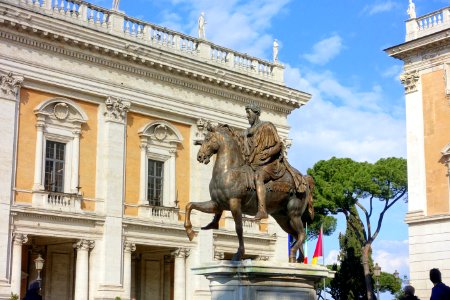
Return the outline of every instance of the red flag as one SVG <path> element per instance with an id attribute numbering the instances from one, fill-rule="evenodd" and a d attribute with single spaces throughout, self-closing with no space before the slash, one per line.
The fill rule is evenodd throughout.
<path id="1" fill-rule="evenodd" d="M 312 260 L 312 264 L 314 265 L 317 264 L 318 260 L 318 258 L 323 256 L 322 238 L 323 238 L 322 228 L 321 226 L 320 232 L 316 246 Z"/>

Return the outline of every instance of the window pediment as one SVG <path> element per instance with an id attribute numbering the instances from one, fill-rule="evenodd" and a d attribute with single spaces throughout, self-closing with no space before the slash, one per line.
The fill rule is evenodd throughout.
<path id="1" fill-rule="evenodd" d="M 178 129 L 171 124 L 165 121 L 160 120 L 151 123 L 142 128 L 139 132 L 142 141 L 147 143 L 151 145 L 155 145 L 165 147 L 169 147 L 171 148 L 182 142 L 183 139 L 181 134 Z"/>
<path id="2" fill-rule="evenodd" d="M 82 123 L 86 123 L 88 119 L 86 114 L 78 105 L 78 104 L 71 100 L 63 98 L 55 98 L 43 102 L 36 107 L 34 111 L 37 116 L 39 121 L 43 121 L 47 126 L 68 127 L 80 127 Z"/>

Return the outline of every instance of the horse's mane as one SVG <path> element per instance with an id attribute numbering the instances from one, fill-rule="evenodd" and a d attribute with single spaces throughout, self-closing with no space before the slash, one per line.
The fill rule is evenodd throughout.
<path id="1" fill-rule="evenodd" d="M 227 124 L 221 124 L 217 126 L 216 129 L 217 130 L 225 134 L 229 134 L 237 143 L 241 152 L 242 156 L 243 155 L 244 143 L 244 141 L 242 137 L 242 130 L 235 129 L 230 126 Z"/>

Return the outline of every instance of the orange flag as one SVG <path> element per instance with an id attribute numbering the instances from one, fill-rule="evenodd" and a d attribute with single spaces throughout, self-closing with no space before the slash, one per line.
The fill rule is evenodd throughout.
<path id="1" fill-rule="evenodd" d="M 323 239 L 322 225 L 320 231 L 320 232 L 316 246 L 312 260 L 312 264 L 314 265 L 317 264 L 318 260 L 318 258 L 323 256 L 322 237 Z"/>

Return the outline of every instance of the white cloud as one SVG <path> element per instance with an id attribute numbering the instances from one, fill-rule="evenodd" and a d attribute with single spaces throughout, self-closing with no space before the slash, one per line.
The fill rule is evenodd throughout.
<path id="1" fill-rule="evenodd" d="M 367 13 L 368 15 L 372 15 L 390 11 L 394 9 L 399 8 L 399 4 L 392 1 L 384 1 L 386 2 L 382 2 L 372 5 L 368 5 L 364 7 L 363 12 L 363 13 Z"/>
<path id="2" fill-rule="evenodd" d="M 314 45 L 311 53 L 305 54 L 303 56 L 305 59 L 314 64 L 323 65 L 327 63 L 339 54 L 343 48 L 342 42 L 342 38 L 338 35 L 334 35 L 318 42 Z"/>
<path id="3" fill-rule="evenodd" d="M 400 277 L 402 277 L 409 274 L 408 249 L 408 240 L 381 240 L 374 243 L 373 248 L 373 255 L 372 255 L 374 263 L 378 263 L 384 272 L 393 273 L 398 270 Z"/>
<path id="4" fill-rule="evenodd" d="M 162 11 L 163 20 L 159 23 L 164 26 L 181 31 L 193 36 L 197 36 L 197 19 L 201 12 L 205 12 L 205 18 L 207 23 L 205 28 L 206 34 L 206 38 L 214 43 L 254 56 L 269 59 L 268 55 L 272 46 L 274 37 L 266 31 L 271 27 L 271 21 L 275 16 L 281 14 L 291 0 L 280 0 L 276 1 L 268 0 L 255 0 L 243 1 L 233 0 L 221 1 L 199 0 L 171 0 L 171 5 L 177 5 L 177 13 L 173 13 L 173 6 L 168 5 L 167 11 Z"/>
<path id="5" fill-rule="evenodd" d="M 338 258 L 337 260 L 340 251 L 334 249 L 329 251 L 327 257 L 325 259 L 325 265 L 337 264 L 338 262 Z"/>
<path id="6" fill-rule="evenodd" d="M 383 92 L 381 88 L 375 85 L 368 91 L 360 91 L 355 88 L 344 86 L 329 72 L 318 73 L 310 71 L 302 75 L 299 70 L 288 65 L 286 69 L 286 80 L 289 85 L 312 94 L 313 98 L 307 105 L 293 112 L 289 117 L 289 122 L 292 127 L 291 136 L 293 143 L 289 153 L 289 158 L 293 165 L 303 171 L 310 167 L 319 160 L 328 159 L 333 156 L 340 157 L 349 157 L 358 161 L 368 161 L 373 162 L 382 157 L 387 157 L 391 156 L 404 157 L 406 148 L 405 143 L 405 130 L 404 119 L 394 116 L 389 112 L 390 108 L 382 106 Z"/>
<path id="7" fill-rule="evenodd" d="M 382 76 L 388 78 L 392 78 L 396 81 L 399 81 L 400 74 L 402 73 L 403 69 L 402 65 L 398 64 L 394 64 L 382 72 Z"/>

